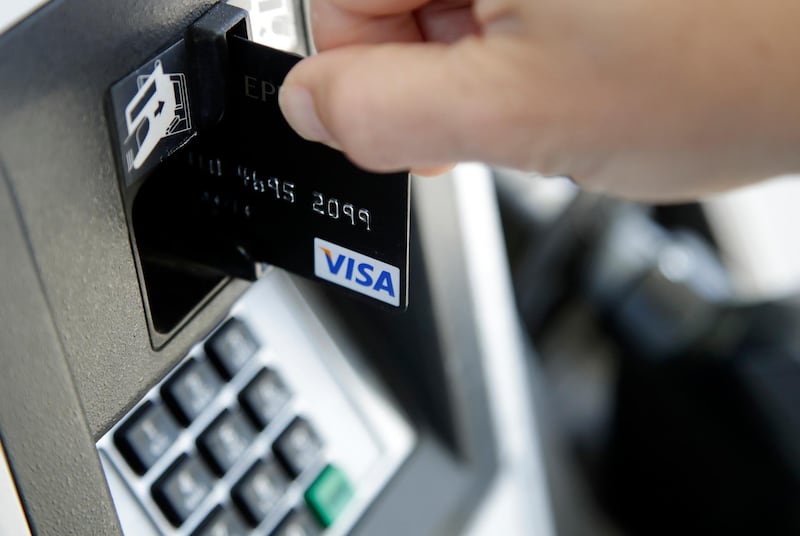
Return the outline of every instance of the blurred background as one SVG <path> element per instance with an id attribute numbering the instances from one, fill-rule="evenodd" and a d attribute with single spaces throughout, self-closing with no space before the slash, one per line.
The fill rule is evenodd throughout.
<path id="1" fill-rule="evenodd" d="M 800 531 L 800 365 L 797 292 L 800 287 L 800 261 L 795 234 L 800 225 L 800 181 L 795 177 L 782 177 L 690 205 L 650 206 L 614 200 L 580 191 L 566 179 L 535 177 L 510 171 L 498 171 L 496 183 L 515 295 L 525 332 L 536 351 L 531 367 L 557 535 L 796 534 Z"/>

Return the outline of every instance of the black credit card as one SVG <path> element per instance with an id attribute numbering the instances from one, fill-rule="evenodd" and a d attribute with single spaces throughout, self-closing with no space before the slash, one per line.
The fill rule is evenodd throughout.
<path id="1" fill-rule="evenodd" d="M 222 120 L 213 128 L 197 132 L 173 152 L 151 150 L 161 161 L 153 166 L 129 150 L 128 163 L 153 168 L 134 200 L 132 218 L 147 223 L 136 225 L 140 254 L 193 269 L 214 269 L 233 275 L 247 275 L 247 266 L 257 262 L 268 263 L 367 297 L 394 308 L 404 309 L 407 305 L 409 218 L 409 173 L 375 174 L 356 167 L 340 151 L 300 138 L 288 125 L 278 107 L 278 90 L 288 72 L 302 58 L 235 36 L 229 36 L 225 104 Z M 146 68 L 131 99 L 121 117 L 128 119 L 156 111 L 158 104 L 150 102 L 163 88 L 149 91 Z M 152 76 L 166 80 L 163 63 L 154 63 Z"/>

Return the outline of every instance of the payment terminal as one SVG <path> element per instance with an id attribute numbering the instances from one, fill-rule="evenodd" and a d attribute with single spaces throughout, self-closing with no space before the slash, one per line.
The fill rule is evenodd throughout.
<path id="1" fill-rule="evenodd" d="M 25 0 L 0 9 L 0 383 L 0 534 L 269 535 L 552 534 L 547 488 L 524 364 L 528 352 L 516 324 L 490 170 L 468 164 L 439 179 L 417 182 L 402 170 L 380 176 L 358 169 L 336 151 L 298 139 L 277 110 L 277 89 L 289 68 L 314 50 L 306 3 L 293 0 L 118 0 Z"/>

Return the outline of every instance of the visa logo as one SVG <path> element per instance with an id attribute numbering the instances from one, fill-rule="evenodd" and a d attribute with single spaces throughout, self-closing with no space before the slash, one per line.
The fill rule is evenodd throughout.
<path id="1" fill-rule="evenodd" d="M 381 301 L 399 307 L 400 300 L 399 293 L 399 272 L 398 268 L 319 238 L 314 238 L 315 276 Z"/>

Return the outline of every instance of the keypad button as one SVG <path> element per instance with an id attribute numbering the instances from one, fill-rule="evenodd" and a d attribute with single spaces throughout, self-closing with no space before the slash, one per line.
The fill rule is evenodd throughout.
<path id="1" fill-rule="evenodd" d="M 234 464 L 254 440 L 256 432 L 240 410 L 232 411 L 226 410 L 201 434 L 197 441 L 198 450 L 220 476 L 225 474 Z"/>
<path id="2" fill-rule="evenodd" d="M 176 372 L 162 388 L 162 397 L 184 425 L 188 425 L 208 406 L 222 386 L 222 381 L 206 360 L 191 359 Z"/>
<path id="3" fill-rule="evenodd" d="M 354 494 L 353 488 L 344 473 L 335 466 L 329 465 L 323 470 L 304 494 L 307 505 L 324 527 L 330 527 L 349 504 Z"/>
<path id="4" fill-rule="evenodd" d="M 212 512 L 201 524 L 198 529 L 193 532 L 191 536 L 249 536 L 250 530 L 235 511 L 231 509 L 218 506 Z"/>
<path id="5" fill-rule="evenodd" d="M 232 495 L 234 500 L 251 523 L 256 526 L 268 516 L 287 489 L 289 482 L 282 470 L 272 458 L 266 461 L 258 461 L 233 488 Z"/>
<path id="6" fill-rule="evenodd" d="M 278 438 L 273 445 L 273 451 L 292 477 L 296 477 L 315 462 L 319 456 L 323 445 L 322 441 L 313 429 L 308 421 L 302 418 L 296 418 Z"/>
<path id="7" fill-rule="evenodd" d="M 152 487 L 152 495 L 169 521 L 177 527 L 181 525 L 198 507 L 212 489 L 214 482 L 214 477 L 201 461 L 197 458 L 183 454 Z"/>
<path id="8" fill-rule="evenodd" d="M 321 533 L 318 525 L 307 511 L 303 510 L 296 510 L 288 515 L 270 536 L 317 536 Z"/>
<path id="9" fill-rule="evenodd" d="M 166 451 L 172 444 L 180 433 L 180 427 L 166 409 L 162 405 L 147 401 L 126 421 L 114 435 L 115 444 L 128 462 L 132 469 L 139 474 L 144 474 Z"/>
<path id="10" fill-rule="evenodd" d="M 291 392 L 276 372 L 265 368 L 251 381 L 239 395 L 239 401 L 256 424 L 262 429 L 273 420 L 291 398 Z"/>
<path id="11" fill-rule="evenodd" d="M 258 349 L 258 343 L 246 325 L 240 320 L 231 317 L 211 338 L 205 345 L 206 351 L 225 378 L 229 379 L 233 377 L 255 353 Z"/>

